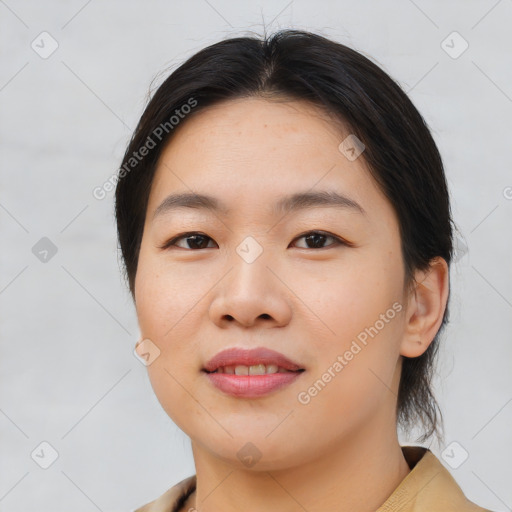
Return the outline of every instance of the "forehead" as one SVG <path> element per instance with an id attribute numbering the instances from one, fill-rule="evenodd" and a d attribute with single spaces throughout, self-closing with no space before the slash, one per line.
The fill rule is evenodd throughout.
<path id="1" fill-rule="evenodd" d="M 318 107 L 302 101 L 271 101 L 260 98 L 244 98 L 223 102 L 196 112 L 183 120 L 160 156 L 151 191 L 148 209 L 152 215 L 168 194 L 194 192 L 217 196 L 226 206 L 235 205 L 262 209 L 267 204 L 275 204 L 284 196 L 299 191 L 332 190 L 357 202 L 364 210 L 389 209 L 389 204 L 373 180 L 362 157 L 350 161 L 338 146 L 350 135 L 340 122 L 336 122 Z"/>

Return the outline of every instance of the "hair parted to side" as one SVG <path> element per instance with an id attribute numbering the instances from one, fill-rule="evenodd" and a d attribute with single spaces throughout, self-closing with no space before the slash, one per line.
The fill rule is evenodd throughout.
<path id="1" fill-rule="evenodd" d="M 115 210 L 120 248 L 124 264 L 124 275 L 135 301 L 134 284 L 150 189 L 159 157 L 172 136 L 174 127 L 190 118 L 206 107 L 230 99 L 258 96 L 306 100 L 320 107 L 364 143 L 365 149 L 361 156 L 376 182 L 395 210 L 399 223 L 406 288 L 414 287 L 414 270 L 427 270 L 432 259 L 440 255 L 450 267 L 453 250 L 452 220 L 448 189 L 441 157 L 428 127 L 421 115 L 398 84 L 378 66 L 358 52 L 344 45 L 310 32 L 289 29 L 279 31 L 269 36 L 230 38 L 202 49 L 179 66 L 159 87 L 146 107 L 127 147 L 119 172 L 115 195 Z M 432 390 L 432 379 L 439 338 L 448 320 L 448 304 L 440 328 L 429 348 L 419 358 L 404 357 L 397 403 L 397 422 L 406 432 L 420 423 L 425 431 L 419 440 L 423 441 L 433 434 L 440 438 L 439 428 L 442 424 L 442 415 Z M 143 158 L 134 159 L 134 154 L 144 147 L 148 148 Z"/>

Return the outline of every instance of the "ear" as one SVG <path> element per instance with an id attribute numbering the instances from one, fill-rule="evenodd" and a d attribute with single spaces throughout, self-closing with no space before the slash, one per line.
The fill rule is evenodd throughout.
<path id="1" fill-rule="evenodd" d="M 449 292 L 449 274 L 447 262 L 442 257 L 436 257 L 431 262 L 428 270 L 415 272 L 415 282 L 412 289 L 409 293 L 405 322 L 406 322 L 404 335 L 400 349 L 400 354 L 406 357 L 413 358 L 420 356 L 425 352 L 440 328 L 447 303 Z"/>

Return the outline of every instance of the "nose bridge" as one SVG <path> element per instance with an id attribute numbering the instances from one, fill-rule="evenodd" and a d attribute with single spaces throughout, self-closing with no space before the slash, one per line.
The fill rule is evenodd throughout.
<path id="1" fill-rule="evenodd" d="M 240 259 L 248 265 L 252 264 L 258 260 L 265 259 L 260 257 L 266 252 L 268 256 L 268 246 L 265 250 L 261 242 L 251 235 L 248 235 L 239 243 L 235 250 L 236 253 Z"/>
<path id="2" fill-rule="evenodd" d="M 270 273 L 267 267 L 270 260 L 270 249 L 264 248 L 263 244 L 252 235 L 248 235 L 237 245 L 230 259 L 230 263 L 233 267 L 232 274 L 229 279 L 230 283 L 234 288 L 232 291 L 243 295 L 247 293 L 264 295 Z"/>

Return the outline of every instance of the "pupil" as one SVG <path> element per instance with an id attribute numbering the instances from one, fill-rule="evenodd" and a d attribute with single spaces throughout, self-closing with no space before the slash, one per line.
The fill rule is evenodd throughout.
<path id="1" fill-rule="evenodd" d="M 192 239 L 192 241 L 191 243 L 189 242 L 189 245 L 195 246 L 199 245 L 200 246 L 204 245 L 205 239 L 206 238 L 201 235 L 191 235 L 188 240 Z M 201 238 L 203 242 L 203 244 L 201 244 L 201 243 Z M 197 241 L 199 238 L 199 244 Z"/>
<path id="2" fill-rule="evenodd" d="M 311 234 L 306 237 L 306 239 L 310 240 L 311 238 L 313 241 L 314 246 L 316 247 L 319 242 L 321 244 L 321 240 L 319 241 L 319 238 L 322 239 L 325 238 L 325 235 L 321 234 Z"/>

